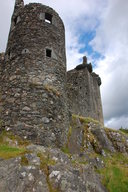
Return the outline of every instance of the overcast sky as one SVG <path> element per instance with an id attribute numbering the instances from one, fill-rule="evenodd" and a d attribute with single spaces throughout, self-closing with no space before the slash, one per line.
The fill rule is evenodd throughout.
<path id="1" fill-rule="evenodd" d="M 66 41 L 67 59 L 67 63 L 68 69 L 71 69 L 81 62 L 81 58 L 85 55 L 88 57 L 88 61 L 92 63 L 94 67 L 94 71 L 98 73 L 102 79 L 101 92 L 104 113 L 105 125 L 113 128 L 128 127 L 128 59 L 128 0 L 53 0 L 24 0 L 25 4 L 32 2 L 37 2 L 45 4 L 50 6 L 54 8 L 59 14 L 63 20 L 65 25 L 66 31 Z M 6 51 L 5 50 L 10 25 L 10 21 L 13 10 L 14 4 L 14 0 L 1 0 L 0 5 L 0 52 Z"/>

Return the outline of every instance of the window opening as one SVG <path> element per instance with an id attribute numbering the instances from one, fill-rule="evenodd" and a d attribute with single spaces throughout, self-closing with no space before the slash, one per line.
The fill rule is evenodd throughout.
<path id="1" fill-rule="evenodd" d="M 51 57 L 52 55 L 52 50 L 48 49 L 46 49 L 46 55 L 47 57 Z"/>
<path id="2" fill-rule="evenodd" d="M 50 23 L 51 25 L 52 21 L 52 15 L 48 13 L 45 13 L 45 22 Z"/>
<path id="3" fill-rule="evenodd" d="M 14 19 L 14 23 L 16 26 L 17 22 L 18 17 L 15 17 Z"/>
<path id="4" fill-rule="evenodd" d="M 10 57 L 11 54 L 9 50 L 8 55 L 10 59 Z"/>

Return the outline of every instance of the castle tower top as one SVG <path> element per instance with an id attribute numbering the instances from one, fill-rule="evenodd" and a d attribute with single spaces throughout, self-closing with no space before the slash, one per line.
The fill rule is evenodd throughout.
<path id="1" fill-rule="evenodd" d="M 14 11 L 20 10 L 19 9 L 24 7 L 24 0 L 16 0 L 15 2 L 15 6 Z"/>
<path id="2" fill-rule="evenodd" d="M 83 56 L 83 64 L 87 64 L 87 57 L 85 56 Z"/>

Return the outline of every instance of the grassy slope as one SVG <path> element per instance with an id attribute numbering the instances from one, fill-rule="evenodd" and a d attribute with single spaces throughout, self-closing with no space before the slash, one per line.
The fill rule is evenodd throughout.
<path id="1" fill-rule="evenodd" d="M 105 166 L 106 167 L 100 170 L 99 169 L 99 173 L 103 176 L 103 184 L 105 185 L 109 192 L 127 192 L 128 190 L 128 156 L 126 156 L 122 154 L 117 153 L 115 154 L 114 154 L 110 157 L 104 158 Z"/>
<path id="2" fill-rule="evenodd" d="M 16 136 L 15 136 L 10 132 L 2 132 L 0 135 L 0 158 L 7 159 L 19 156 L 24 155 L 27 151 L 25 147 L 27 144 L 27 142 L 23 141 L 20 137 Z M 17 145 L 18 143 L 18 147 Z"/>
<path id="3" fill-rule="evenodd" d="M 100 156 L 101 159 L 102 157 L 105 164 L 105 167 L 97 171 L 102 175 L 102 180 L 104 185 L 105 185 L 109 192 L 128 192 L 128 156 L 122 154 L 116 153 L 112 154 L 108 154 L 108 156 L 103 158 L 104 157 Z M 3 132 L 0 136 L 0 158 L 8 159 L 14 157 L 20 156 L 24 157 L 23 155 L 27 152 L 25 147 L 28 143 L 27 142 L 20 139 L 19 137 L 15 136 L 9 132 Z M 92 122 L 93 121 L 89 119 L 91 118 L 86 118 L 80 117 L 80 121 L 86 123 Z M 47 164 L 44 160 L 44 157 L 43 160 L 41 155 L 41 160 L 43 167 L 42 167 L 45 171 L 44 166 L 44 164 L 46 169 L 47 168 Z M 18 143 L 18 146 L 15 146 L 15 141 L 19 142 Z M 52 192 L 57 190 L 49 190 L 52 191 Z M 72 118 L 76 118 L 76 116 L 75 116 Z M 71 135 L 71 130 L 69 132 Z M 94 123 L 97 123 L 95 120 Z M 11 143 L 10 145 L 10 141 L 11 139 Z M 23 158 L 23 162 L 24 164 L 24 160 Z"/>
<path id="4" fill-rule="evenodd" d="M 105 162 L 105 167 L 102 169 L 98 170 L 98 171 L 102 176 L 102 181 L 105 186 L 108 190 L 110 192 L 128 192 L 128 155 L 124 155 L 120 153 L 114 153 L 112 154 L 108 153 L 108 156 L 104 158 L 103 157 L 104 164 Z M 87 124 L 90 122 L 97 124 L 99 124 L 99 122 L 88 117 L 89 118 L 80 117 L 82 116 L 73 115 L 73 118 L 79 118 L 80 122 L 83 123 Z M 128 130 L 120 129 L 119 131 L 110 129 L 110 130 L 121 133 L 120 132 L 120 131 L 126 134 L 128 134 Z M 102 159 L 102 156 L 100 156 L 98 157 Z"/>

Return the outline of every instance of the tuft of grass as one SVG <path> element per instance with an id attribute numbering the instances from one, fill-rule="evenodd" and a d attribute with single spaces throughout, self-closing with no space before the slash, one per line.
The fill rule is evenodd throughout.
<path id="1" fill-rule="evenodd" d="M 87 165 L 88 163 L 89 162 L 85 159 L 81 159 L 77 160 L 73 160 L 70 162 L 74 165 L 78 166 L 83 165 Z"/>
<path id="2" fill-rule="evenodd" d="M 29 165 L 29 161 L 28 160 L 25 156 L 24 154 L 21 158 L 21 165 L 24 166 L 28 166 Z"/>
<path id="3" fill-rule="evenodd" d="M 28 141 L 22 140 L 20 137 L 13 135 L 13 133 L 5 131 L 3 131 L 0 135 L 0 158 L 6 159 L 13 158 L 18 157 L 16 156 L 21 156 L 28 152 L 29 151 L 25 149 L 25 146 L 28 145 Z"/>
<path id="4" fill-rule="evenodd" d="M 12 158 L 25 154 L 27 152 L 26 149 L 23 148 L 11 147 L 8 145 L 1 145 L 0 143 L 0 158 L 7 159 Z"/>
<path id="5" fill-rule="evenodd" d="M 84 117 L 77 115 L 73 114 L 72 117 L 74 119 L 79 118 L 80 122 L 82 123 L 86 123 L 87 124 L 91 122 L 96 124 L 100 124 L 100 122 L 90 117 Z"/>
<path id="6" fill-rule="evenodd" d="M 0 129 L 2 127 L 3 123 L 3 122 L 0 118 Z"/>
<path id="7" fill-rule="evenodd" d="M 9 143 L 9 139 L 13 145 L 14 144 L 17 142 L 18 146 L 20 146 L 24 147 L 30 144 L 31 143 L 27 140 L 25 140 L 16 135 L 15 135 L 10 131 L 2 131 L 2 133 L 0 135 L 0 144 L 5 144 L 12 145 Z"/>
<path id="8" fill-rule="evenodd" d="M 105 127 L 104 126 L 104 131 L 105 129 L 106 133 L 113 132 L 118 133 L 119 131 L 111 128 Z"/>
<path id="9" fill-rule="evenodd" d="M 90 143 L 96 153 L 100 153 L 101 151 L 101 147 L 99 143 L 95 137 L 89 129 L 88 125 L 85 123 L 83 125 L 83 133 L 82 146 L 81 150 L 84 151 L 88 148 L 88 143 Z"/>
<path id="10" fill-rule="evenodd" d="M 67 145 L 61 148 L 62 152 L 68 155 L 70 155 L 70 152 L 68 146 Z"/>
<path id="11" fill-rule="evenodd" d="M 122 133 L 128 134 L 128 129 L 126 129 L 120 128 L 119 131 L 124 132 Z"/>
<path id="12" fill-rule="evenodd" d="M 112 156 L 105 159 L 105 168 L 104 168 L 100 170 L 99 169 L 99 173 L 103 176 L 103 184 L 105 185 L 109 192 L 127 192 L 128 190 L 128 160 L 128 156 L 122 155 L 124 154 L 113 154 Z"/>
<path id="13" fill-rule="evenodd" d="M 50 93 L 51 92 L 57 96 L 60 97 L 61 95 L 59 91 L 54 87 L 50 85 L 45 85 L 44 88 Z"/>
<path id="14" fill-rule="evenodd" d="M 54 165 L 57 163 L 55 161 L 49 158 L 49 155 L 45 156 L 41 153 L 38 153 L 37 155 L 40 159 L 40 170 L 41 168 L 44 172 L 46 176 L 47 183 L 49 188 L 49 192 L 59 192 L 59 189 L 55 189 L 49 179 L 49 167 L 50 165 Z"/>

